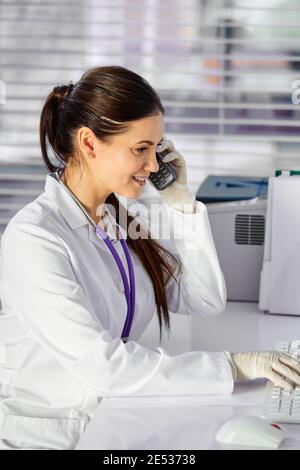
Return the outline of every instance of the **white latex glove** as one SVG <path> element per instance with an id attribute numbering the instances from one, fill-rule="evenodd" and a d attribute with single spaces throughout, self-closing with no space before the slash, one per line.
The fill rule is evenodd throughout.
<path id="1" fill-rule="evenodd" d="M 164 163 L 165 162 L 171 163 L 176 175 L 176 181 L 166 189 L 159 191 L 159 193 L 163 200 L 170 206 L 183 212 L 194 213 L 195 209 L 194 203 L 195 197 L 189 190 L 187 184 L 187 180 L 186 163 L 184 157 L 179 152 L 175 150 L 175 146 L 171 140 L 164 139 L 156 148 L 156 152 L 168 152 L 163 158 Z"/>
<path id="2" fill-rule="evenodd" d="M 277 386 L 291 392 L 294 386 L 300 386 L 300 363 L 290 355 L 277 352 L 251 352 L 231 353 L 225 352 L 226 355 L 233 369 L 235 380 L 253 380 L 259 378 L 267 378 Z"/>

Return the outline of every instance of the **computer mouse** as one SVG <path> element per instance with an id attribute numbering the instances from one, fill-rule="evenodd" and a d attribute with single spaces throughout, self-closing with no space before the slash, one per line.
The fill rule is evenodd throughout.
<path id="1" fill-rule="evenodd" d="M 261 448 L 268 449 L 277 449 L 280 445 L 284 437 L 284 430 L 277 424 L 273 424 L 256 417 L 238 417 L 227 422 L 220 428 L 216 436 L 217 442 L 223 447 L 253 447 L 257 449 Z"/>

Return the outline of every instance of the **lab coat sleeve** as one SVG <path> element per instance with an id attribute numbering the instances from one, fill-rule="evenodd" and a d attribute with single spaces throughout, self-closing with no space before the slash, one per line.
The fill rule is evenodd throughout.
<path id="1" fill-rule="evenodd" d="M 132 340 L 124 344 L 120 338 L 113 338 L 94 315 L 89 300 L 76 278 L 65 242 L 56 235 L 37 225 L 30 223 L 14 223 L 3 235 L 1 244 L 0 283 L 0 295 L 9 296 L 16 312 L 36 341 L 49 351 L 63 367 L 84 384 L 87 388 L 101 396 L 123 396 L 174 395 L 231 394 L 234 384 L 231 368 L 224 352 L 189 352 L 173 356 L 169 355 L 161 348 L 149 349 Z"/>
<path id="2" fill-rule="evenodd" d="M 155 205 L 149 201 L 145 200 L 142 205 L 146 207 L 144 211 L 141 206 L 138 215 L 140 220 L 151 233 L 151 235 L 162 247 L 166 249 L 181 262 L 181 270 L 177 269 L 174 274 L 175 279 L 171 276 L 166 288 L 169 310 L 174 313 L 195 315 L 199 316 L 216 315 L 224 310 L 226 303 L 226 287 L 224 277 L 221 270 L 212 235 L 206 207 L 203 203 L 195 200 L 195 213 L 185 213 L 160 202 Z M 129 208 L 136 214 L 139 206 Z M 160 215 L 156 215 L 158 211 Z"/>
<path id="3" fill-rule="evenodd" d="M 174 256 L 181 261 L 181 270 L 176 272 L 176 276 L 178 283 L 171 277 L 166 289 L 169 303 L 169 308 L 173 313 L 197 315 L 197 316 L 214 315 L 221 313 L 224 309 L 226 304 L 226 287 L 224 277 L 221 270 L 212 235 L 206 207 L 203 203 L 195 201 L 195 214 L 185 213 L 165 205 L 167 213 L 170 230 L 170 242 L 169 247 Z"/>

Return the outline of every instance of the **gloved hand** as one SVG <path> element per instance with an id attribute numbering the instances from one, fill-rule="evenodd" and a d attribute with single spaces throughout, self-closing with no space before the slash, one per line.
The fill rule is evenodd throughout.
<path id="1" fill-rule="evenodd" d="M 175 150 L 175 146 L 171 140 L 164 139 L 161 144 L 157 145 L 156 152 L 167 152 L 162 161 L 170 163 L 173 167 L 176 174 L 176 181 L 166 189 L 159 191 L 162 198 L 168 205 L 174 208 L 185 212 L 194 213 L 195 209 L 194 205 L 195 197 L 189 190 L 187 184 L 187 180 L 186 163 L 184 157 L 179 152 Z"/>
<path id="2" fill-rule="evenodd" d="M 266 378 L 273 382 L 275 385 L 288 391 L 292 390 L 294 385 L 300 386 L 300 363 L 289 355 L 277 352 L 251 352 L 231 353 L 225 352 L 226 355 L 233 369 L 235 380 L 253 380 L 259 378 Z"/>

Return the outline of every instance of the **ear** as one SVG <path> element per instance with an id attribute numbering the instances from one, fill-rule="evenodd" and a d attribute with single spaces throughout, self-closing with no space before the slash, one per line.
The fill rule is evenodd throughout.
<path id="1" fill-rule="evenodd" d="M 95 158 L 95 142 L 96 138 L 94 132 L 90 129 L 87 127 L 82 127 L 78 130 L 77 135 L 77 140 L 78 146 L 80 150 L 86 157 L 91 158 Z"/>

